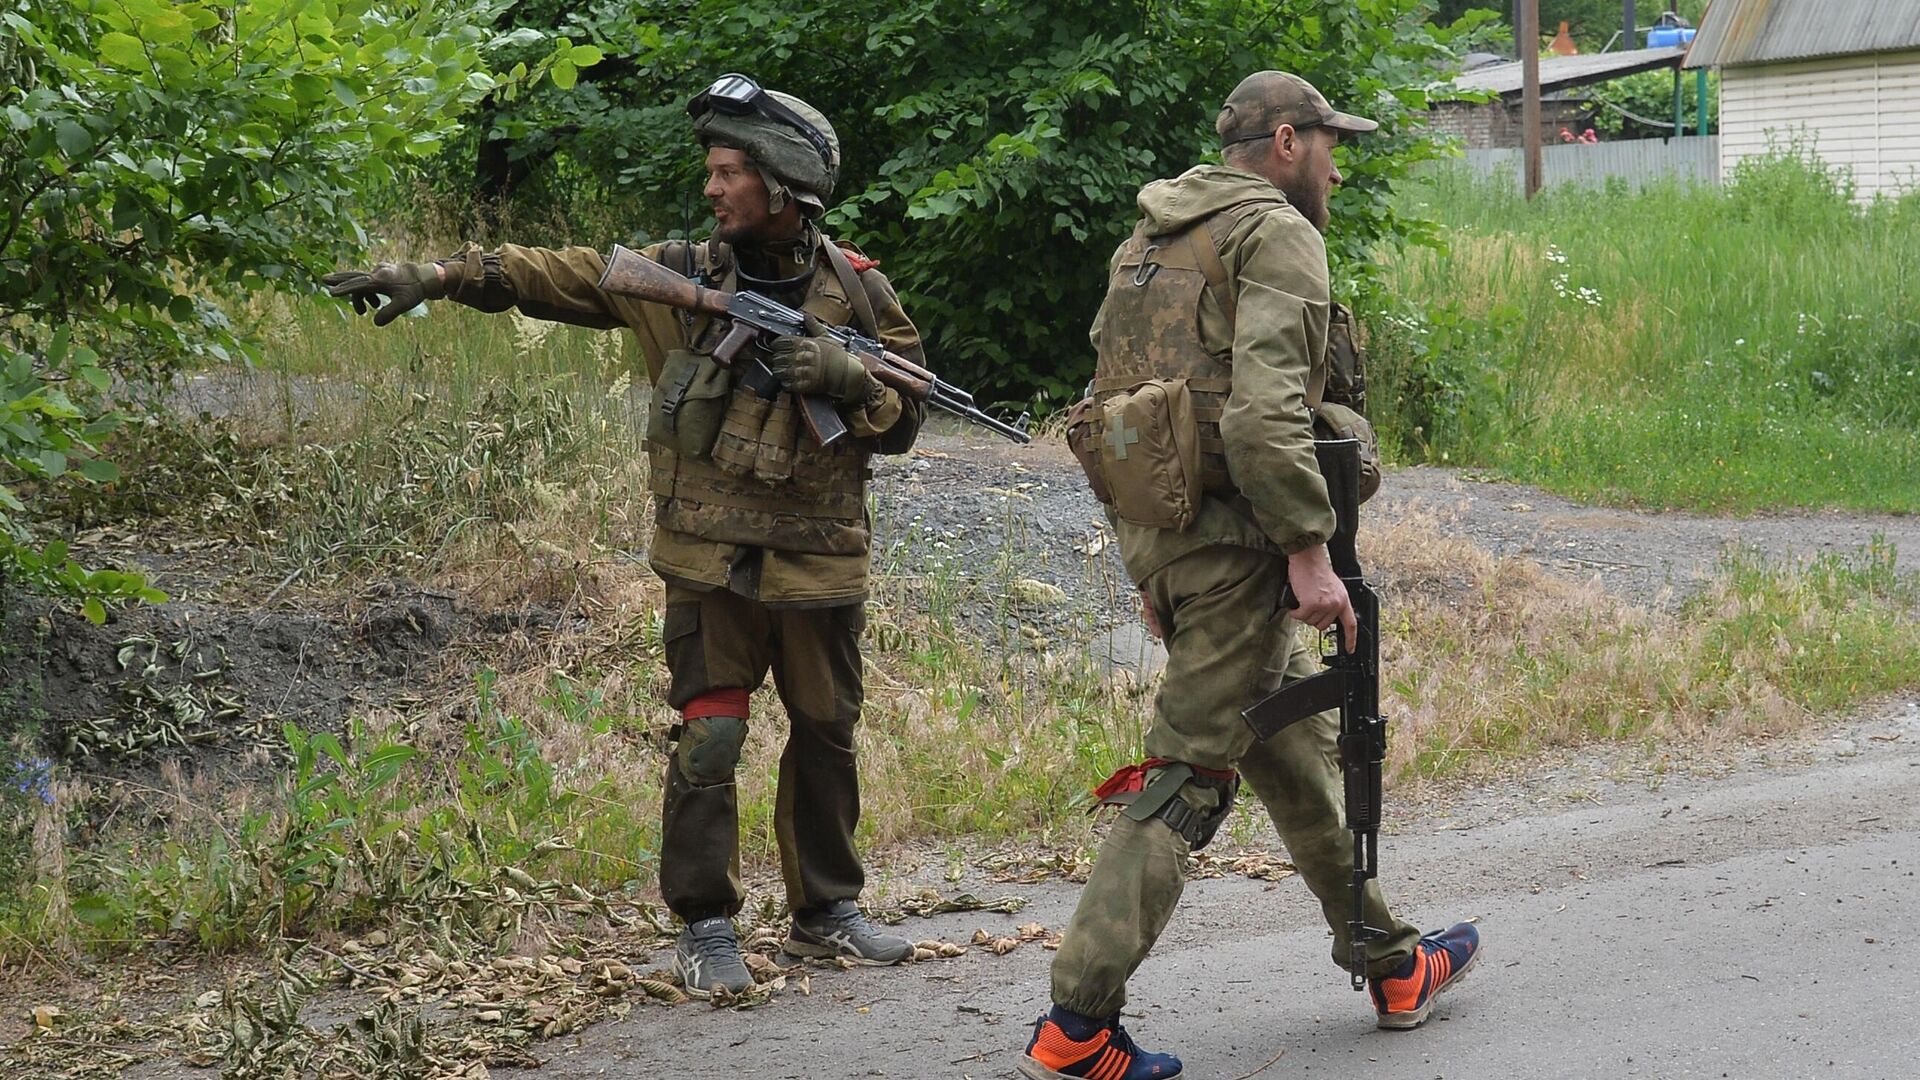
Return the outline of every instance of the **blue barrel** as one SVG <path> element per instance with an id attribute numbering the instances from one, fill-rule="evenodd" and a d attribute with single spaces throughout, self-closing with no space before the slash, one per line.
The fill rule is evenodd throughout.
<path id="1" fill-rule="evenodd" d="M 1656 26 L 1648 31 L 1646 39 L 1648 48 L 1665 48 L 1685 45 L 1692 41 L 1696 32 L 1694 28 L 1688 27 Z"/>

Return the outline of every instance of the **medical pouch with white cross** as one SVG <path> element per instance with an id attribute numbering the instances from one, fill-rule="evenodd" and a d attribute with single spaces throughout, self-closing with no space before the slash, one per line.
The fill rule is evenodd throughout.
<path id="1" fill-rule="evenodd" d="M 1095 467 L 1087 470 L 1097 496 L 1104 486 L 1107 502 L 1122 520 L 1144 527 L 1185 530 L 1198 515 L 1203 494 L 1199 432 L 1187 379 L 1148 379 L 1123 392 L 1109 395 L 1087 411 L 1098 416 L 1097 423 L 1083 423 L 1080 441 L 1086 449 L 1074 448 L 1084 467 L 1089 457 Z"/>

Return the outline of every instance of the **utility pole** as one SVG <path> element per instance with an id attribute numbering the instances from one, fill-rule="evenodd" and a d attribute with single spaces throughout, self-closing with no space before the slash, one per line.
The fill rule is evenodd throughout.
<path id="1" fill-rule="evenodd" d="M 1524 190 L 1526 198 L 1530 200 L 1538 193 L 1542 185 L 1542 141 L 1539 60 L 1540 44 L 1538 0 L 1517 0 L 1519 15 L 1516 31 L 1520 44 L 1523 67 L 1522 105 L 1524 136 Z"/>
<path id="2" fill-rule="evenodd" d="M 1635 0 L 1623 0 L 1623 48 L 1627 50 L 1638 49 L 1636 22 Z"/>

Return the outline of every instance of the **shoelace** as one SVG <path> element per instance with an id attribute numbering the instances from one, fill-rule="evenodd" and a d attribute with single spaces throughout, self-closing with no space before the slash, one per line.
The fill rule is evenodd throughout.
<path id="1" fill-rule="evenodd" d="M 704 934 L 695 934 L 693 940 L 700 952 L 707 954 L 717 961 L 731 960 L 737 962 L 743 962 L 737 938 L 733 934 L 722 931 L 717 931 Z"/>
<path id="2" fill-rule="evenodd" d="M 877 932 L 857 906 L 850 905 L 844 909 L 829 909 L 820 913 L 819 918 L 826 927 L 856 935 L 874 936 Z"/>

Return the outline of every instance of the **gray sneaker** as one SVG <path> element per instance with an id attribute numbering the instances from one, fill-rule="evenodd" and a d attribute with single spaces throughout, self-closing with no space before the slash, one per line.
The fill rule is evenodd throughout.
<path id="1" fill-rule="evenodd" d="M 900 963 L 912 955 L 915 946 L 907 938 L 881 931 L 863 914 L 854 900 L 842 899 L 817 908 L 795 913 L 784 947 L 785 951 L 798 957 L 823 958 L 843 957 L 860 965 L 890 965 Z"/>
<path id="2" fill-rule="evenodd" d="M 687 994 L 708 998 L 716 989 L 738 994 L 752 987 L 754 979 L 743 961 L 735 931 L 730 918 L 714 917 L 688 924 L 679 935 L 675 945 L 674 970 L 681 978 Z"/>

